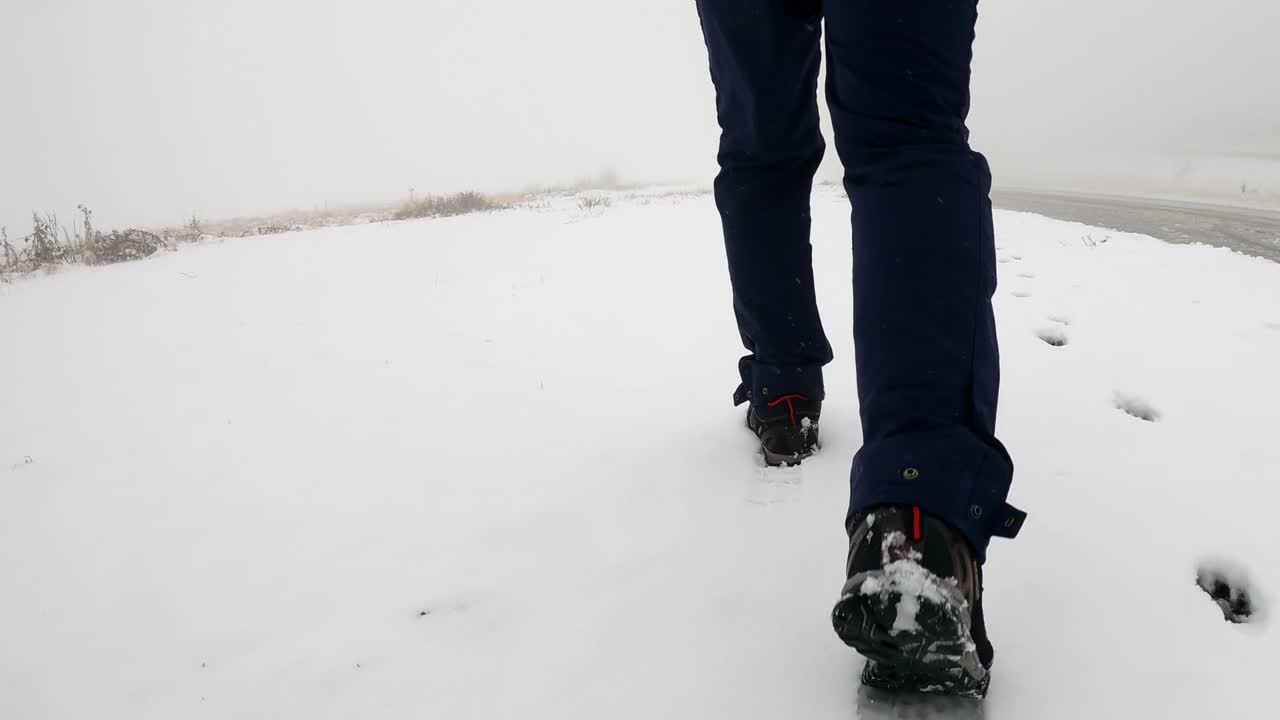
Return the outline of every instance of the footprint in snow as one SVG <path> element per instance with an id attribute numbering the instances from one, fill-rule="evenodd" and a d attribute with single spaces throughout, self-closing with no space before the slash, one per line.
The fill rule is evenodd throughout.
<path id="1" fill-rule="evenodd" d="M 1042 328 L 1036 332 L 1038 338 L 1047 344 L 1053 347 L 1065 347 L 1068 343 L 1068 338 L 1064 330 L 1058 327 Z"/>
<path id="2" fill-rule="evenodd" d="M 1160 420 L 1161 414 L 1151 403 L 1138 396 L 1125 393 L 1116 393 L 1114 399 L 1115 407 L 1133 417 L 1149 422 L 1156 422 Z"/>
<path id="3" fill-rule="evenodd" d="M 1219 608 L 1228 622 L 1239 624 L 1259 621 L 1262 618 L 1264 607 L 1246 571 L 1236 564 L 1217 559 L 1203 560 L 1197 568 L 1196 583 L 1211 599 Z"/>
<path id="4" fill-rule="evenodd" d="M 1017 277 L 1027 279 L 1035 279 L 1036 277 L 1035 273 L 1031 272 L 1021 272 L 1017 274 Z"/>
<path id="5" fill-rule="evenodd" d="M 1028 291 L 1020 290 L 1018 291 L 1013 291 L 1010 293 L 1013 297 L 1018 298 L 1028 298 L 1032 296 L 1032 293 Z"/>
<path id="6" fill-rule="evenodd" d="M 1006 264 L 1012 262 L 1011 258 L 1007 256 L 1002 255 L 997 258 L 998 263 L 1002 264 Z"/>
<path id="7" fill-rule="evenodd" d="M 1069 317 L 1062 315 L 1053 314 L 1046 317 L 1051 322 L 1064 326 L 1070 326 L 1072 321 Z"/>
<path id="8" fill-rule="evenodd" d="M 1265 322 L 1264 327 L 1270 330 L 1280 331 L 1280 322 Z"/>
<path id="9" fill-rule="evenodd" d="M 803 496 L 803 465 L 785 466 L 768 466 L 762 454 L 757 453 L 755 460 L 756 465 L 753 477 L 747 477 L 744 492 L 744 499 L 749 505 L 766 506 L 795 502 Z"/>

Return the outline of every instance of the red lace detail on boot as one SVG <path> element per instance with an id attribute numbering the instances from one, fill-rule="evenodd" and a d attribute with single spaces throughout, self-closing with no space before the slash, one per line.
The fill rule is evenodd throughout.
<path id="1" fill-rule="evenodd" d="M 913 541 L 919 542 L 922 538 L 921 519 L 921 512 L 919 506 L 912 506 L 913 516 Z"/>
<path id="2" fill-rule="evenodd" d="M 793 426 L 797 425 L 793 402 L 796 399 L 807 401 L 808 397 L 798 394 L 791 394 L 782 396 L 767 404 L 770 407 L 774 407 L 785 401 L 788 406 L 790 421 Z"/>

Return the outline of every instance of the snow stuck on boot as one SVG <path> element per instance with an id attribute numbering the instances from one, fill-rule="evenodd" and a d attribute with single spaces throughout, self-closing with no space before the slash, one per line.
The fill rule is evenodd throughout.
<path id="1" fill-rule="evenodd" d="M 920 628 L 917 618 L 922 601 L 938 605 L 962 608 L 967 604 L 959 592 L 954 578 L 941 578 L 920 565 L 921 555 L 908 541 L 904 533 L 896 531 L 885 534 L 882 543 L 882 572 L 866 577 L 860 589 L 862 595 L 878 595 L 886 599 L 897 597 L 897 615 L 890 633 L 919 632 Z"/>

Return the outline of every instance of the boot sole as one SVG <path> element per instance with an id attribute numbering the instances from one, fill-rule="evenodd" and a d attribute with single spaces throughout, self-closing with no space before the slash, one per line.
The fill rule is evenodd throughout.
<path id="1" fill-rule="evenodd" d="M 884 690 L 981 698 L 986 696 L 991 674 L 979 662 L 964 603 L 947 598 L 940 603 L 918 595 L 910 598 L 919 605 L 912 623 L 900 628 L 899 606 L 904 594 L 893 587 L 882 570 L 862 574 L 862 581 L 879 580 L 884 591 L 866 594 L 859 592 L 845 593 L 833 610 L 833 625 L 841 640 L 868 659 L 861 678 L 864 685 Z M 862 587 L 859 576 L 855 576 L 848 586 Z"/>
<path id="2" fill-rule="evenodd" d="M 792 454 L 783 454 L 775 453 L 762 446 L 761 448 L 765 464 L 770 467 L 791 467 L 800 465 L 802 461 L 813 456 L 819 448 L 816 446 L 804 452 Z"/>

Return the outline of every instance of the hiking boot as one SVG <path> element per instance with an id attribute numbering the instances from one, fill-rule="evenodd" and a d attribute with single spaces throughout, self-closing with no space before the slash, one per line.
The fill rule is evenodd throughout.
<path id="1" fill-rule="evenodd" d="M 833 626 L 841 639 L 868 659 L 861 680 L 866 686 L 887 690 L 985 697 L 994 653 L 986 633 L 981 604 L 982 570 L 970 545 L 956 530 L 915 506 L 879 508 L 852 516 L 849 530 L 850 542 L 845 585 L 833 612 Z"/>
<path id="2" fill-rule="evenodd" d="M 798 464 L 818 450 L 818 423 L 821 405 L 821 401 L 811 401 L 805 396 L 797 394 L 782 395 L 763 406 L 751 405 L 747 413 L 747 427 L 753 431 L 760 440 L 765 461 L 768 466 L 790 466 Z"/>

